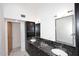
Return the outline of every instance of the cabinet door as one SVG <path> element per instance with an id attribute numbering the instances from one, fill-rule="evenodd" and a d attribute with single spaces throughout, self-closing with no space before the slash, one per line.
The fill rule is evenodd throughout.
<path id="1" fill-rule="evenodd" d="M 33 56 L 47 56 L 49 55 L 38 48 L 34 46 L 31 44 L 29 44 L 29 46 L 27 50 L 30 55 Z"/>
<path id="2" fill-rule="evenodd" d="M 69 45 L 74 46 L 74 35 L 73 28 L 74 30 L 73 25 L 73 16 L 68 16 L 66 17 L 60 18 L 56 20 L 56 41 Z"/>
<path id="3" fill-rule="evenodd" d="M 36 23 L 32 22 L 27 21 L 25 27 L 26 25 L 26 32 L 27 30 L 26 34 L 27 32 L 27 37 L 30 37 L 35 36 L 35 24 Z"/>
<path id="4" fill-rule="evenodd" d="M 40 37 L 40 23 L 36 24 L 35 25 L 35 35 L 36 37 Z"/>
<path id="5" fill-rule="evenodd" d="M 12 49 L 12 23 L 10 22 L 8 22 L 8 53 L 9 55 Z"/>

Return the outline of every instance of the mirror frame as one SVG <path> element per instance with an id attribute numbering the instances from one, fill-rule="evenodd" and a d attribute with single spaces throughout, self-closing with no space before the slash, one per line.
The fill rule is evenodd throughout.
<path id="1" fill-rule="evenodd" d="M 58 19 L 66 18 L 66 17 L 72 16 L 74 18 L 72 19 L 72 33 L 75 33 L 75 18 L 74 15 L 63 16 L 65 17 L 57 18 L 57 19 L 55 19 L 55 40 L 56 40 L 56 42 L 61 43 L 61 44 L 69 45 L 70 46 L 76 47 L 76 43 L 74 43 L 74 42 L 76 42 L 76 40 L 75 37 L 72 39 L 73 41 L 72 42 L 73 42 L 73 44 L 70 44 L 66 42 L 59 41 L 57 40 L 57 30 L 56 30 L 56 22 Z M 74 29 L 74 30 L 73 30 Z M 74 36 L 75 36 L 75 35 Z"/>

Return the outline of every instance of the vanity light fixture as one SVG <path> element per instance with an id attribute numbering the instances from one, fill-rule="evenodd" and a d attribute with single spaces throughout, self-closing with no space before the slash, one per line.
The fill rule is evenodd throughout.
<path id="1" fill-rule="evenodd" d="M 73 12 L 73 10 L 68 10 L 70 11 L 66 11 L 69 13 Z"/>

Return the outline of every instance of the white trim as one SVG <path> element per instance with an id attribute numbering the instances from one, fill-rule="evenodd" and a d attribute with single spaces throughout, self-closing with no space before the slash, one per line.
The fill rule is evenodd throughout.
<path id="1" fill-rule="evenodd" d="M 25 21 L 17 21 L 19 23 L 20 23 L 21 35 L 21 51 L 25 51 Z M 7 23 L 10 22 L 16 22 L 15 20 L 8 20 L 8 18 L 5 19 L 4 17 L 5 25 L 5 52 L 6 50 L 5 55 L 8 56 L 8 38 L 7 27 Z"/>

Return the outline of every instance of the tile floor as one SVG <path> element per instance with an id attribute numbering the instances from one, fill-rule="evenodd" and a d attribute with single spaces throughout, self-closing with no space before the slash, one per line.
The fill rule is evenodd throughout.
<path id="1" fill-rule="evenodd" d="M 29 56 L 29 54 L 25 51 L 21 51 L 21 50 L 20 46 L 19 48 L 13 49 L 10 54 L 10 56 Z"/>

